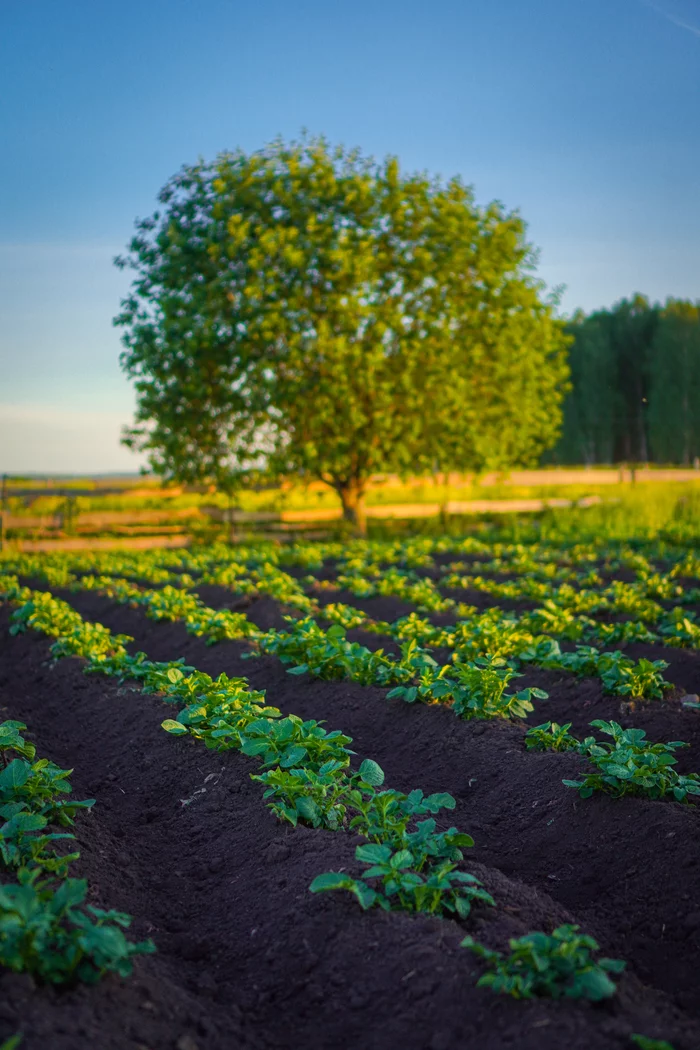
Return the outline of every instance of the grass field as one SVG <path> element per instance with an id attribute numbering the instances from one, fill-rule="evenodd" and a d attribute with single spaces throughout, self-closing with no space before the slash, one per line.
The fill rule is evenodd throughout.
<path id="1" fill-rule="evenodd" d="M 562 518 L 562 527 L 587 530 L 592 534 L 614 527 L 619 537 L 641 527 L 648 534 L 670 522 L 691 522 L 697 515 L 700 475 L 694 471 L 637 470 L 634 483 L 628 470 L 517 471 L 508 477 L 486 476 L 467 484 L 452 475 L 444 485 L 427 478 L 404 482 L 386 478 L 371 485 L 367 498 L 369 535 L 378 538 L 407 532 L 470 531 L 492 515 L 507 521 L 506 529 L 517 535 L 518 521 L 527 522 L 537 508 L 545 508 L 545 523 Z M 216 542 L 232 536 L 225 519 L 229 500 L 223 494 L 164 489 L 141 480 L 100 482 L 95 479 L 56 480 L 49 486 L 15 478 L 6 489 L 3 530 L 6 547 L 31 550 L 62 546 L 119 545 L 150 546 Z M 335 495 L 325 485 L 242 491 L 236 499 L 235 537 L 239 542 L 309 532 L 325 539 L 347 535 L 340 518 L 340 505 Z M 566 509 L 571 505 L 588 506 L 584 519 Z M 558 516 L 557 504 L 565 513 Z"/>

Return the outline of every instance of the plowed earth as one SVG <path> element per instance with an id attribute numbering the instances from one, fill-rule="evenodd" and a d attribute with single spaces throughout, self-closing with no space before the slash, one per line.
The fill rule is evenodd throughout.
<path id="1" fill-rule="evenodd" d="M 87 618 L 136 638 L 131 648 L 165 661 L 179 656 L 209 674 L 244 675 L 284 712 L 322 720 L 352 736 L 358 761 L 371 756 L 383 767 L 390 787 L 451 792 L 458 808 L 441 822 L 471 833 L 477 842 L 464 861 L 494 895 L 497 909 L 476 908 L 466 923 L 393 913 L 363 913 L 349 894 L 310 895 L 307 887 L 318 872 L 355 868 L 353 835 L 278 825 L 264 805 L 260 786 L 249 779 L 257 764 L 235 752 L 216 754 L 196 742 L 167 735 L 159 724 L 176 713 L 159 699 L 102 677 L 84 675 L 80 660 L 50 660 L 49 640 L 37 635 L 8 636 L 9 610 L 0 610 L 0 719 L 23 719 L 40 753 L 73 772 L 75 797 L 95 797 L 98 803 L 75 827 L 82 856 L 73 873 L 89 879 L 92 903 L 130 912 L 134 937 L 153 936 L 159 953 L 136 960 L 134 977 L 62 992 L 35 986 L 31 978 L 5 973 L 0 979 L 0 1039 L 23 1030 L 22 1050 L 297 1050 L 399 1050 L 629 1050 L 632 1031 L 671 1041 L 678 1050 L 700 1048 L 700 812 L 673 802 L 580 797 L 560 782 L 586 767 L 579 756 L 525 752 L 522 725 L 460 721 L 449 710 L 385 700 L 386 690 L 292 676 L 273 658 L 241 660 L 247 646 L 232 641 L 209 647 L 178 624 L 159 624 L 97 595 L 59 592 Z M 598 940 L 605 955 L 628 960 L 614 999 L 599 1005 L 566 1001 L 517 1002 L 474 987 L 480 966 L 459 943 L 467 931 L 490 946 L 504 948 L 509 937 L 575 920 Z M 693 746 L 680 756 L 684 770 L 700 769 L 700 715 L 671 700 L 630 711 L 602 693 L 599 681 L 536 671 L 521 681 L 550 691 L 530 721 L 571 721 L 582 732 L 593 718 L 614 718 L 646 729 L 651 740 L 686 740 Z M 700 654 L 635 645 L 629 654 L 671 660 L 666 676 L 685 691 L 700 692 Z M 279 608 L 262 598 L 245 610 L 260 626 L 281 625 Z M 359 603 L 389 620 L 404 612 L 404 602 Z M 231 603 L 231 593 L 201 588 L 201 596 L 212 605 Z"/>

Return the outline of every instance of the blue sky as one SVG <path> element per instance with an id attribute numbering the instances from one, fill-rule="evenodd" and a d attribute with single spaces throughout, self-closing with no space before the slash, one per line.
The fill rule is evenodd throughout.
<path id="1" fill-rule="evenodd" d="M 524 215 L 530 240 L 541 249 L 539 274 L 550 287 L 565 283 L 562 311 L 600 307 L 639 290 L 658 300 L 670 295 L 700 299 L 700 0 L 417 0 L 269 0 L 264 4 L 224 0 L 2 0 L 0 11 L 0 200 L 0 471 L 94 471 L 138 468 L 138 459 L 118 444 L 119 427 L 133 412 L 133 395 L 118 366 L 119 336 L 110 324 L 129 282 L 111 263 L 131 236 L 134 219 L 152 212 L 158 190 L 181 165 L 235 146 L 254 151 L 276 135 L 295 138 L 303 127 L 374 155 L 397 154 L 403 167 L 463 176 L 481 204 L 495 198 Z"/>

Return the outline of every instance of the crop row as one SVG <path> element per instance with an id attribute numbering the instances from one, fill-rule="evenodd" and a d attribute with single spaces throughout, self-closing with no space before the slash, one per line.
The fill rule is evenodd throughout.
<path id="1" fill-rule="evenodd" d="M 221 544 L 182 550 L 75 552 L 42 556 L 41 563 L 57 569 L 70 564 L 74 571 L 127 576 L 137 575 L 158 583 L 154 574 L 171 571 L 199 573 L 212 566 L 238 561 L 252 567 L 264 563 L 317 570 L 332 561 L 342 573 L 352 574 L 394 565 L 408 569 L 436 569 L 435 557 L 453 556 L 475 558 L 471 568 L 477 572 L 542 575 L 554 579 L 562 569 L 580 569 L 591 574 L 600 565 L 601 571 L 613 572 L 623 569 L 653 576 L 659 563 L 670 565 L 669 575 L 700 578 L 700 559 L 694 550 L 659 542 L 635 543 L 560 544 L 491 542 L 473 535 L 466 537 L 415 537 L 399 541 L 377 541 L 357 540 L 348 542 L 312 543 L 304 542 L 281 546 L 273 542 L 232 547 Z M 11 572 L 17 556 L 9 552 L 2 556 Z"/>
<path id="2" fill-rule="evenodd" d="M 49 983 L 95 982 L 110 971 L 126 977 L 131 973 L 133 956 L 155 950 L 153 942 L 131 943 L 122 932 L 132 922 L 129 916 L 113 910 L 106 911 L 86 904 L 87 880 L 68 877 L 71 865 L 80 858 L 79 852 L 65 853 L 57 846 L 75 838 L 71 832 L 49 830 L 53 827 L 71 827 L 79 813 L 93 807 L 95 799 L 79 800 L 71 798 L 70 770 L 61 769 L 46 758 L 36 759 L 36 748 L 23 734 L 27 725 L 10 719 L 0 724 L 0 820 L 0 858 L 5 871 L 14 873 L 17 882 L 0 884 L 0 964 L 14 971 L 30 973 Z"/>

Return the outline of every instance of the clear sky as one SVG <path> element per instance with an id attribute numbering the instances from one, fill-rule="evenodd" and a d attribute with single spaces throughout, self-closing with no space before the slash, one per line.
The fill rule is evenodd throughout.
<path id="1" fill-rule="evenodd" d="M 183 165 L 237 146 L 253 151 L 277 135 L 296 137 L 303 128 L 374 155 L 397 154 L 403 167 L 460 176 L 473 185 L 479 204 L 496 198 L 525 217 L 529 240 L 541 249 L 539 274 L 550 287 L 565 283 L 562 312 L 603 307 L 638 290 L 659 301 L 669 295 L 700 299 L 700 0 L 386 0 L 31 0 L 0 0 L 0 472 L 137 470 L 138 459 L 118 444 L 119 429 L 134 409 L 132 390 L 118 369 L 119 337 L 111 322 L 129 282 L 111 263 L 131 237 L 134 219 L 151 213 L 159 187 Z"/>

